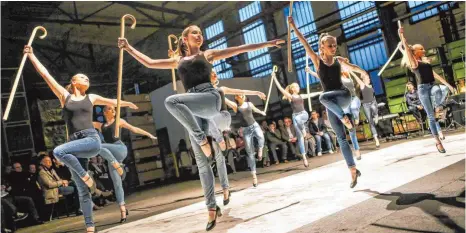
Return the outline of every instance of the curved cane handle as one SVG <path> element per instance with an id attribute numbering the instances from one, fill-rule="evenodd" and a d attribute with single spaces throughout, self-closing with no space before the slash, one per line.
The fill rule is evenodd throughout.
<path id="1" fill-rule="evenodd" d="M 168 39 L 169 49 L 171 52 L 172 53 L 170 57 L 175 57 L 175 54 L 173 50 L 172 43 L 172 39 L 174 40 L 174 44 L 177 44 L 178 42 L 178 37 L 176 35 L 172 34 L 170 34 L 169 36 L 168 34 Z M 171 69 L 172 79 L 173 90 L 176 91 L 177 89 L 176 85 L 176 81 L 175 70 L 173 69 Z"/>
<path id="2" fill-rule="evenodd" d="M 43 31 L 43 35 L 39 36 L 40 39 L 44 39 L 47 35 L 47 30 L 42 26 L 36 26 L 33 30 L 33 31 L 27 45 L 30 46 L 31 46 L 37 32 L 39 30 Z"/>
<path id="3" fill-rule="evenodd" d="M 131 29 L 134 29 L 136 26 L 136 19 L 133 15 L 129 14 L 126 14 L 122 16 L 121 21 L 121 33 L 120 37 L 123 38 L 124 38 L 124 34 L 125 32 L 124 27 L 125 29 L 125 23 L 127 18 L 131 19 L 132 22 Z"/>
<path id="4" fill-rule="evenodd" d="M 173 43 L 176 44 L 178 43 L 178 39 L 176 35 L 172 34 L 171 34 L 168 36 L 169 48 L 172 52 L 173 50 L 172 43 Z M 174 41 L 172 42 L 172 38 Z"/>

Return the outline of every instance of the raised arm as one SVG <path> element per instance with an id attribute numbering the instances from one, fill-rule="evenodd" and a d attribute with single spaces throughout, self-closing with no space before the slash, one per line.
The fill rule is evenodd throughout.
<path id="1" fill-rule="evenodd" d="M 263 48 L 274 47 L 280 47 L 281 44 L 285 43 L 285 41 L 281 39 L 277 39 L 273 40 L 261 43 L 253 44 L 247 44 L 239 46 L 226 48 L 227 49 L 210 49 L 205 51 L 204 53 L 208 61 L 212 62 L 214 61 L 223 59 L 238 55 L 239 54 L 252 51 L 258 50 Z"/>
<path id="2" fill-rule="evenodd" d="M 369 78 L 369 76 L 367 72 L 363 69 L 358 66 L 351 63 L 350 64 L 347 58 L 340 57 L 337 57 L 338 60 L 343 67 L 344 68 L 349 71 L 347 73 L 356 72 L 360 73 L 362 78 Z M 365 87 L 365 85 L 363 81 L 356 75 L 353 75 L 353 76 L 360 86 L 361 89 Z"/>
<path id="3" fill-rule="evenodd" d="M 305 72 L 309 73 L 310 74 L 316 78 L 320 79 L 319 75 L 315 72 L 310 69 L 310 67 L 306 67 Z"/>
<path id="4" fill-rule="evenodd" d="M 264 100 L 266 99 L 266 95 L 263 93 L 259 91 L 246 90 L 236 89 L 225 87 L 219 87 L 224 91 L 225 95 L 256 95 L 260 97 L 260 98 Z"/>
<path id="5" fill-rule="evenodd" d="M 110 99 L 97 95 L 93 94 L 89 94 L 90 99 L 93 105 L 110 105 L 116 107 L 117 105 L 117 99 Z M 129 107 L 132 109 L 138 109 L 138 107 L 134 104 L 130 102 L 121 100 L 121 107 Z"/>
<path id="6" fill-rule="evenodd" d="M 48 71 L 37 58 L 34 54 L 33 51 L 32 47 L 26 45 L 23 52 L 28 55 L 28 57 L 35 68 L 36 70 L 40 75 L 46 82 L 55 95 L 57 96 L 60 101 L 62 108 L 64 104 L 66 98 L 69 94 L 69 92 L 62 86 L 50 75 Z"/>
<path id="7" fill-rule="evenodd" d="M 227 98 L 225 98 L 225 101 L 226 105 L 233 109 L 233 110 L 236 114 L 237 110 L 237 105 L 236 103 L 232 101 Z"/>
<path id="8" fill-rule="evenodd" d="M 140 128 L 134 126 L 128 123 L 123 119 L 121 119 L 120 124 L 120 126 L 129 130 L 134 133 L 146 136 L 152 139 L 156 139 L 158 138 L 148 132 Z"/>
<path id="9" fill-rule="evenodd" d="M 317 71 L 319 67 L 319 56 L 314 52 L 312 48 L 307 41 L 303 34 L 300 32 L 293 19 L 291 16 L 288 16 L 288 19 L 289 25 L 294 31 L 298 39 L 301 43 L 305 49 L 306 52 L 310 57 L 316 69 Z"/>
<path id="10" fill-rule="evenodd" d="M 264 116 L 267 114 L 265 112 L 260 110 L 255 107 L 253 103 L 249 102 L 247 103 L 250 104 L 253 112 L 259 113 L 260 114 Z"/>
<path id="11" fill-rule="evenodd" d="M 135 58 L 135 59 L 148 68 L 157 69 L 170 69 L 177 68 L 178 61 L 179 60 L 175 58 L 163 59 L 152 59 L 139 51 L 132 47 L 125 38 L 119 38 L 118 41 L 118 46 L 120 49 L 122 48 Z"/>
<path id="12" fill-rule="evenodd" d="M 442 83 L 449 88 L 452 94 L 456 94 L 456 91 L 453 86 L 450 85 L 444 78 L 439 75 L 434 71 L 433 72 L 434 78 L 438 80 Z"/>
<path id="13" fill-rule="evenodd" d="M 405 37 L 404 36 L 404 28 L 402 27 L 401 26 L 398 30 L 399 36 L 402 44 L 404 48 L 404 55 L 406 55 L 408 59 L 408 62 L 412 70 L 416 69 L 418 67 L 418 63 L 413 54 Z"/>
<path id="14" fill-rule="evenodd" d="M 293 99 L 292 98 L 291 94 L 284 89 L 283 88 L 276 78 L 277 77 L 272 76 L 272 78 L 274 81 L 277 87 L 284 96 L 289 100 Z"/>

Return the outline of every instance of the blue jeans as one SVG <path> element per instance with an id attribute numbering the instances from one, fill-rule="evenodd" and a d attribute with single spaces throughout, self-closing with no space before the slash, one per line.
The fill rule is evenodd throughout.
<path id="1" fill-rule="evenodd" d="M 192 88 L 188 90 L 188 93 L 172 95 L 166 98 L 165 105 L 167 109 L 185 128 L 197 144 L 200 144 L 206 140 L 206 134 L 201 128 L 196 120 L 196 117 L 207 119 L 211 119 L 219 113 L 221 105 L 221 98 L 219 92 L 209 83 L 204 83 Z M 217 128 L 211 130 L 218 130 L 214 121 L 211 126 Z"/>
<path id="2" fill-rule="evenodd" d="M 316 134 L 314 137 L 316 140 L 316 146 L 317 152 L 322 152 L 322 139 L 323 137 L 326 144 L 328 149 L 331 150 L 332 148 L 332 142 L 330 136 L 326 131 L 322 136 Z"/>
<path id="3" fill-rule="evenodd" d="M 331 112 L 340 119 L 343 119 L 345 113 L 343 109 L 345 109 L 350 105 L 351 101 L 351 95 L 348 89 L 343 89 L 341 90 L 334 90 L 322 93 L 319 97 L 320 102 L 326 107 L 329 112 Z"/>
<path id="4" fill-rule="evenodd" d="M 85 176 L 87 173 L 78 159 L 84 159 L 86 162 L 88 158 L 97 156 L 100 152 L 101 144 L 100 138 L 95 129 L 85 129 L 87 130 L 82 130 L 70 135 L 70 141 L 55 148 L 53 151 L 54 156 L 66 165 L 69 169 L 72 175 L 72 179 L 75 183 L 78 190 L 79 199 L 85 222 L 86 227 L 93 227 L 94 225 L 92 213 L 92 205 L 93 205 L 90 193 L 88 187 L 81 178 Z"/>
<path id="5" fill-rule="evenodd" d="M 444 103 L 449 92 L 448 86 L 436 84 L 434 85 L 433 85 L 430 92 L 431 92 L 431 101 L 434 108 L 434 109 L 438 107 Z"/>
<path id="6" fill-rule="evenodd" d="M 208 209 L 216 209 L 215 190 L 215 177 L 212 170 L 211 163 L 211 158 L 207 158 L 203 153 L 198 143 L 195 143 L 194 135 L 189 135 L 197 166 L 198 166 L 200 179 L 204 192 L 205 201 Z M 217 143 L 213 143 L 214 155 L 216 160 L 217 170 L 219 177 L 220 182 L 223 189 L 228 189 L 229 187 L 225 158 Z M 198 125 L 202 125 L 200 126 L 209 133 L 209 123 L 205 119 L 195 118 Z"/>
<path id="7" fill-rule="evenodd" d="M 354 120 L 359 120 L 359 115 L 360 111 L 361 103 L 360 99 L 356 96 L 353 96 L 351 100 L 350 106 L 347 107 L 344 111 L 345 113 L 350 114 L 351 114 Z M 353 146 L 353 147 L 355 150 L 359 150 L 359 146 L 357 137 L 356 132 L 356 130 L 350 130 L 349 133 Z"/>
<path id="8" fill-rule="evenodd" d="M 303 132 L 305 129 L 305 125 L 309 118 L 309 116 L 307 112 L 306 111 L 302 111 L 298 113 L 293 113 L 292 116 L 293 123 L 295 128 L 298 140 L 298 144 L 301 155 L 305 155 L 306 153 L 306 151 L 304 141 L 304 137 Z"/>
<path id="9" fill-rule="evenodd" d="M 347 140 L 346 139 L 345 127 L 341 121 L 341 119 L 331 111 L 327 110 L 328 118 L 330 122 L 331 126 L 334 131 L 336 135 L 337 140 L 339 144 L 344 158 L 349 168 L 353 167 L 357 166 L 356 165 L 353 158 L 351 149 Z"/>
<path id="10" fill-rule="evenodd" d="M 242 127 L 243 129 L 243 137 L 244 139 L 246 152 L 248 156 L 247 159 L 248 165 L 252 172 L 255 172 L 256 170 L 255 153 L 253 140 L 254 136 L 258 141 L 258 145 L 259 149 L 264 147 L 265 138 L 261 129 L 258 123 L 256 121 L 255 123 L 247 127 Z"/>
<path id="11" fill-rule="evenodd" d="M 378 118 L 378 108 L 376 100 L 375 99 L 371 102 L 369 103 L 365 103 L 361 104 L 363 105 L 364 112 L 368 121 L 370 125 L 371 130 L 373 137 L 379 136 L 378 135 L 375 125 L 374 118 Z"/>
<path id="12" fill-rule="evenodd" d="M 120 206 L 125 205 L 124 196 L 124 192 L 122 183 L 122 179 L 115 168 L 112 165 L 112 163 L 117 163 L 121 164 L 127 156 L 128 151 L 126 146 L 122 141 L 118 141 L 112 144 L 108 143 L 103 143 L 100 154 L 108 163 L 108 165 L 110 176 L 113 182 L 115 193 L 116 198 L 117 202 Z"/>
<path id="13" fill-rule="evenodd" d="M 442 104 L 445 100 L 446 94 L 449 92 L 443 93 L 442 88 L 436 85 L 434 86 L 431 84 L 418 84 L 418 93 L 420 101 L 426 112 L 429 121 L 430 129 L 433 135 L 437 136 L 440 129 L 440 125 L 436 122 L 435 117 L 435 112 L 434 108 L 437 107 Z M 434 101 L 437 106 L 434 107 Z"/>
<path id="14" fill-rule="evenodd" d="M 63 186 L 58 188 L 59 194 L 63 195 L 64 196 L 70 195 L 74 193 L 75 188 L 72 186 L 67 186 L 65 187 Z"/>

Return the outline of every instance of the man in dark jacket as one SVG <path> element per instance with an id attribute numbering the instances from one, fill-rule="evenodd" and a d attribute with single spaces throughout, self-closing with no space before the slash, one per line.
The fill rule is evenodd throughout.
<path id="1" fill-rule="evenodd" d="M 326 125 L 324 123 L 323 119 L 318 117 L 318 115 L 316 111 L 312 111 L 311 114 L 311 118 L 309 121 L 309 129 L 310 133 L 314 136 L 316 143 L 317 150 L 317 154 L 318 156 L 322 156 L 322 139 L 324 139 L 328 149 L 329 149 L 329 153 L 333 154 L 334 153 L 332 149 L 332 142 L 330 136 L 327 131 Z"/>
<path id="2" fill-rule="evenodd" d="M 411 112 L 418 122 L 421 124 L 426 116 L 424 109 L 420 101 L 417 91 L 414 87 L 413 83 L 409 81 L 406 85 L 408 90 L 405 95 L 405 97 L 409 112 Z"/>
<path id="3" fill-rule="evenodd" d="M 273 122 L 269 124 L 269 129 L 266 133 L 266 137 L 269 144 L 268 144 L 274 158 L 275 164 L 279 164 L 279 161 L 276 152 L 276 147 L 279 146 L 281 147 L 282 155 L 282 161 L 283 159 L 285 163 L 289 162 L 287 160 L 287 149 L 286 141 L 283 140 L 280 131 L 276 129 L 276 127 L 275 122 Z"/>
<path id="4" fill-rule="evenodd" d="M 292 156 L 297 157 L 299 153 L 298 154 L 297 136 L 295 128 L 292 124 L 292 122 L 291 118 L 285 116 L 284 120 L 284 124 L 282 125 L 279 124 L 279 128 L 282 136 L 282 139 L 287 142 L 288 149 L 289 148 L 290 148 L 292 155 Z"/>

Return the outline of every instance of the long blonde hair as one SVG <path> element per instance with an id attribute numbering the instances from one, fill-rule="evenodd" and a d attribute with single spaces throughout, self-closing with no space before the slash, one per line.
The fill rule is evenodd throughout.
<path id="1" fill-rule="evenodd" d="M 290 84 L 285 88 L 285 92 L 287 92 L 292 95 L 293 94 L 292 89 L 291 89 L 293 85 L 298 85 L 298 87 L 300 86 L 296 83 L 292 83 Z M 290 101 L 292 100 L 288 98 L 284 95 L 282 98 L 283 100 L 288 99 L 286 100 Z"/>
<path id="2" fill-rule="evenodd" d="M 323 45 L 328 38 L 334 38 L 336 41 L 336 37 L 332 36 L 328 33 L 321 33 L 319 37 L 318 44 L 319 56 L 323 59 L 324 52 L 322 48 Z"/>
<path id="3" fill-rule="evenodd" d="M 409 52 L 413 54 L 414 57 L 414 48 L 412 48 L 418 44 L 415 45 L 408 45 L 408 48 L 406 48 L 405 52 L 402 53 L 403 55 L 400 65 L 403 68 L 407 68 L 411 70 L 412 72 L 412 67 L 411 67 L 407 53 Z M 426 63 L 430 63 L 431 61 L 430 59 L 424 56 L 421 59 L 422 62 Z"/>
<path id="4" fill-rule="evenodd" d="M 183 38 L 188 36 L 187 35 L 189 34 L 190 30 L 190 28 L 195 26 L 197 25 L 190 25 L 184 29 L 180 37 L 178 37 L 177 48 L 175 51 L 174 56 L 184 57 L 187 56 L 188 46 L 184 43 Z"/>

